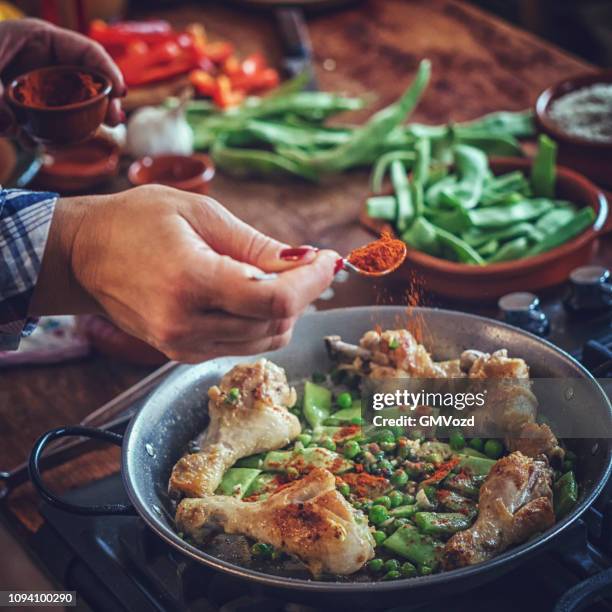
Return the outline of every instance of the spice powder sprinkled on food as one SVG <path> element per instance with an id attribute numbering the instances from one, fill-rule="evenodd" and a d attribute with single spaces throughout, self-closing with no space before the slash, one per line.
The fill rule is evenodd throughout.
<path id="1" fill-rule="evenodd" d="M 356 249 L 351 252 L 348 257 L 348 261 L 355 267 L 364 272 L 373 274 L 382 273 L 395 268 L 404 258 L 406 247 L 402 241 L 395 238 L 387 231 L 383 231 L 379 239 L 362 247 Z"/>

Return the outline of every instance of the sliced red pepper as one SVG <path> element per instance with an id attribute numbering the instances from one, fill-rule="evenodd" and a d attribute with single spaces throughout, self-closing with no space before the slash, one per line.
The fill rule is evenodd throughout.
<path id="1" fill-rule="evenodd" d="M 213 96 L 217 87 L 216 78 L 209 73 L 203 70 L 193 70 L 190 74 L 190 82 L 199 94 L 204 96 L 211 97 Z"/>
<path id="2" fill-rule="evenodd" d="M 131 21 L 120 22 L 110 25 L 100 20 L 95 20 L 90 23 L 89 36 L 104 45 L 111 44 L 126 44 L 135 40 L 140 40 L 152 44 L 176 39 L 176 34 L 169 23 L 163 20 Z"/>
<path id="3" fill-rule="evenodd" d="M 260 53 L 253 53 L 245 58 L 242 63 L 241 67 L 242 71 L 245 75 L 252 75 L 261 71 L 267 68 L 267 63 L 264 56 Z"/>
<path id="4" fill-rule="evenodd" d="M 234 53 L 234 48 L 231 43 L 224 41 L 214 41 L 216 42 L 211 42 L 205 45 L 204 52 L 213 62 L 220 65 Z"/>
<path id="5" fill-rule="evenodd" d="M 233 90 L 230 79 L 225 75 L 220 75 L 216 80 L 216 87 L 213 96 L 213 100 L 220 108 L 228 108 L 240 104 L 244 98 L 244 92 Z"/>
<path id="6" fill-rule="evenodd" d="M 274 69 L 270 68 L 265 69 L 252 75 L 238 74 L 230 77 L 234 89 L 245 91 L 246 93 L 261 92 L 278 86 L 280 80 L 278 72 Z"/>

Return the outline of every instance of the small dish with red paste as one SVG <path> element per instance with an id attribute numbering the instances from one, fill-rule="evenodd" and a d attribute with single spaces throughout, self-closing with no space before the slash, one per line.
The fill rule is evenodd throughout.
<path id="1" fill-rule="evenodd" d="M 104 119 L 108 107 L 109 97 L 112 87 L 108 77 L 92 69 L 78 66 L 52 66 L 31 71 L 14 79 L 8 88 L 7 97 L 21 127 L 34 139 L 44 143 L 63 144 L 83 141 L 95 132 Z"/>

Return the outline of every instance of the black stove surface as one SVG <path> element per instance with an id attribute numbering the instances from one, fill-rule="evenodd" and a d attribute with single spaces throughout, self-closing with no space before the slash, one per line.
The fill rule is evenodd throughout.
<path id="1" fill-rule="evenodd" d="M 218 610 L 223 612 L 244 611 L 292 611 L 323 609 L 272 597 L 250 583 L 215 571 L 195 562 L 168 546 L 136 516 L 102 517 L 74 516 L 43 503 L 41 511 L 47 522 L 33 537 L 32 545 L 41 560 L 67 589 L 76 590 L 93 610 L 130 611 Z M 561 534 L 549 548 L 511 572 L 484 585 L 446 599 L 435 600 L 415 607 L 399 594 L 395 610 L 478 612 L 530 610 L 567 612 L 578 609 L 596 611 L 612 610 L 612 603 L 600 598 L 586 607 L 564 602 L 563 597 L 572 599 L 571 588 L 580 583 L 585 590 L 612 572 L 612 492 L 606 490 L 581 519 Z M 580 359 L 585 358 L 591 371 L 608 360 L 612 349 L 612 313 L 570 315 L 557 299 L 544 304 L 542 309 L 548 320 L 546 338 Z M 70 492 L 65 498 L 78 503 L 95 503 L 127 500 L 119 474 Z"/>

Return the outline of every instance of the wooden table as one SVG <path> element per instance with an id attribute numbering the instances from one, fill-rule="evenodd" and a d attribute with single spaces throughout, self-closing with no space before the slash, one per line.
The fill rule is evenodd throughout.
<path id="1" fill-rule="evenodd" d="M 469 119 L 498 109 L 519 110 L 532 106 L 540 90 L 551 82 L 588 68 L 587 64 L 542 41 L 464 3 L 451 0 L 369 1 L 344 10 L 308 18 L 314 50 L 317 76 L 321 88 L 346 91 L 351 94 L 377 94 L 376 108 L 391 102 L 406 88 L 421 57 L 429 57 L 433 64 L 433 79 L 413 119 L 432 123 Z M 24 460 L 36 436 L 52 427 L 76 422 L 146 374 L 149 369 L 125 364 L 102 357 L 95 357 L 74 363 L 41 367 L 20 367 L 0 374 L 0 471 Z M 357 214 L 368 186 L 364 173 L 352 173 L 317 186 L 293 182 L 240 181 L 218 175 L 211 194 L 248 222 L 275 237 L 296 245 L 306 243 L 332 247 L 343 253 L 368 240 L 368 235 L 357 223 Z M 214 5 L 203 9 L 185 8 L 155 15 L 168 18 L 178 25 L 202 19 L 212 34 L 234 40 L 243 53 L 265 48 L 272 59 L 279 57 L 273 21 L 268 14 Z M 118 470 L 117 449 L 98 451 L 50 472 L 47 479 L 58 490 L 69 488 Z M 37 501 L 29 485 L 22 486 L 10 496 L 8 506 L 28 530 L 35 530 L 42 520 L 35 510 Z M 338 287 L 336 298 L 320 307 L 370 303 L 377 299 L 374 288 L 357 280 Z M 612 261 L 612 243 L 608 239 L 599 257 Z M 112 188 L 117 191 L 127 185 L 122 178 Z"/>

